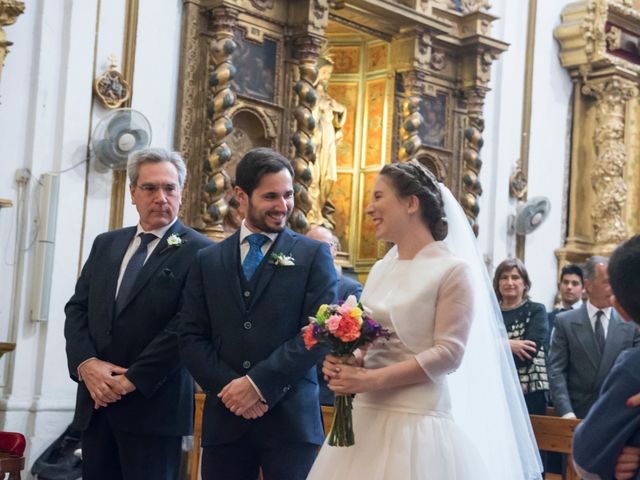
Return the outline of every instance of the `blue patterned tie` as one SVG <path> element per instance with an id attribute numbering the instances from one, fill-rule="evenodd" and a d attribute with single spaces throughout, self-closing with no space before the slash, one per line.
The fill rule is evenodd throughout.
<path id="1" fill-rule="evenodd" d="M 158 237 L 151 233 L 141 233 L 137 236 L 141 237 L 139 246 L 130 259 L 125 270 L 116 299 L 116 312 L 119 313 L 124 306 L 130 294 L 136 279 L 145 262 L 147 255 L 147 250 L 148 244 Z"/>
<path id="2" fill-rule="evenodd" d="M 262 246 L 270 239 L 267 236 L 259 233 L 253 233 L 255 234 L 248 235 L 245 240 L 249 243 L 250 247 L 248 252 L 242 264 L 243 271 L 246 279 L 249 281 L 259 266 L 264 256 L 262 252 Z"/>

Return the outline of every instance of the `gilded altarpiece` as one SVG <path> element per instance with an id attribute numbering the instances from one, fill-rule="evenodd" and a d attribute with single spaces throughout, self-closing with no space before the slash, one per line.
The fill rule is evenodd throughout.
<path id="1" fill-rule="evenodd" d="M 342 245 L 341 262 L 354 266 L 362 274 L 385 252 L 387 246 L 376 241 L 372 225 L 364 214 L 377 173 L 385 163 L 417 159 L 429 167 L 458 197 L 472 225 L 477 231 L 478 199 L 482 193 L 481 180 L 484 96 L 489 89 L 491 64 L 507 46 L 489 35 L 493 18 L 486 1 L 344 0 L 273 1 L 265 0 L 183 0 L 182 57 L 176 144 L 186 158 L 190 175 L 181 214 L 185 221 L 214 238 L 222 238 L 235 228 L 243 213 L 237 211 L 231 192 L 235 163 L 248 150 L 261 145 L 277 149 L 293 160 L 296 205 L 291 220 L 292 227 L 303 232 L 308 228 L 317 134 L 315 118 L 320 62 L 327 51 L 333 68 L 326 92 L 345 109 L 346 117 L 336 144 L 335 169 L 337 176 L 330 195 L 333 210 L 328 217 Z"/>
<path id="2" fill-rule="evenodd" d="M 640 83 L 640 55 L 637 47 L 640 42 L 640 2 L 634 1 L 590 0 L 568 4 L 562 14 L 562 24 L 554 30 L 561 47 L 560 60 L 571 76 L 574 85 L 572 138 L 566 238 L 564 246 L 556 252 L 560 266 L 567 262 L 579 262 L 593 254 L 609 255 L 618 243 L 640 231 L 638 213 L 640 206 L 640 142 L 638 90 Z"/>

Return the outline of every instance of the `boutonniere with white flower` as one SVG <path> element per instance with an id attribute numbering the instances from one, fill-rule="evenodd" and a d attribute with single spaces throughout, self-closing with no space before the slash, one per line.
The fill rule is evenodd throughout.
<path id="1" fill-rule="evenodd" d="M 275 252 L 271 254 L 271 263 L 276 266 L 287 267 L 295 265 L 295 260 L 293 256 L 286 255 L 282 253 L 275 253 Z"/>
<path id="2" fill-rule="evenodd" d="M 169 249 L 174 248 L 178 248 L 187 242 L 185 240 L 181 238 L 182 234 L 178 234 L 174 233 L 167 237 L 167 243 L 166 247 L 159 253 L 162 253 Z"/>

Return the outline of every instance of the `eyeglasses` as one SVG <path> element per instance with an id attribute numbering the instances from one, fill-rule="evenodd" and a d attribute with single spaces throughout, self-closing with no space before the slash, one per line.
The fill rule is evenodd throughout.
<path id="1" fill-rule="evenodd" d="M 148 195 L 155 195 L 159 189 L 162 189 L 166 196 L 173 196 L 179 194 L 179 187 L 174 184 L 161 184 L 145 183 L 140 185 L 136 185 L 141 191 Z"/>

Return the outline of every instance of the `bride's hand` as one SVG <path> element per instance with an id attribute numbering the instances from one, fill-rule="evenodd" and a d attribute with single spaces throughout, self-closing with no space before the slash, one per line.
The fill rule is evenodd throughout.
<path id="1" fill-rule="evenodd" d="M 343 364 L 338 364 L 333 367 L 333 371 L 327 370 L 329 379 L 328 388 L 338 394 L 353 394 L 366 392 L 373 389 L 373 371 L 362 367 Z M 323 367 L 323 372 L 326 370 Z"/>
<path id="2" fill-rule="evenodd" d="M 357 358 L 353 355 L 346 357 L 339 357 L 332 354 L 328 354 L 325 358 L 323 365 L 322 371 L 324 375 L 326 382 L 330 380 L 336 372 L 337 367 L 344 364 L 356 366 L 362 366 L 362 358 Z"/>

